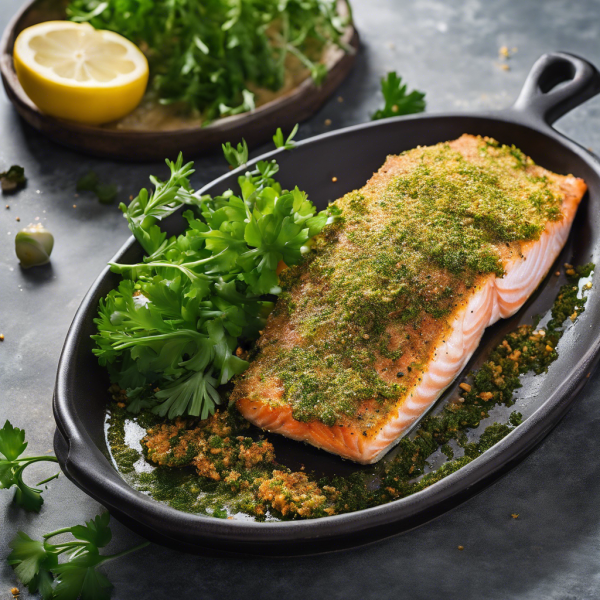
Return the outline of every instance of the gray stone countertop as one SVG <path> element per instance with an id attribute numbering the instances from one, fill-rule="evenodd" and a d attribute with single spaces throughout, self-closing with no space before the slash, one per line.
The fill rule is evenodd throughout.
<path id="1" fill-rule="evenodd" d="M 365 547 L 321 556 L 281 559 L 250 557 L 224 559 L 191 556 L 155 545 L 105 567 L 114 587 L 114 600 L 181 598 L 218 599 L 416 599 L 588 599 L 600 597 L 600 461 L 597 454 L 600 435 L 600 374 L 596 371 L 567 416 L 532 454 L 499 481 L 456 509 L 415 530 Z M 0 331 L 6 338 L 0 345 L 0 418 L 26 429 L 29 449 L 37 454 L 51 452 L 54 429 L 51 400 L 57 363 L 65 335 L 79 303 L 96 276 L 130 234 L 118 209 L 75 194 L 75 181 L 91 169 L 119 186 L 119 197 L 125 200 L 148 183 L 148 174 L 166 175 L 165 164 L 130 164 L 93 159 L 55 145 L 21 122 L 2 90 L 0 94 L 0 168 L 16 163 L 26 167 L 28 188 L 2 202 L 11 206 L 0 211 Z M 544 51 L 561 50 L 577 53 L 600 66 L 600 2 L 596 0 L 354 0 L 355 20 L 363 41 L 355 71 L 323 109 L 301 128 L 300 138 L 366 121 L 380 103 L 379 78 L 393 68 L 413 87 L 427 92 L 428 112 L 488 110 L 507 106 L 514 100 L 531 65 Z M 49 484 L 41 514 L 25 513 L 11 505 L 12 492 L 0 491 L 0 600 L 8 600 L 16 580 L 5 560 L 8 542 L 19 528 L 33 536 L 91 518 L 102 508 L 62 476 Z M 56 244 L 50 267 L 22 272 L 14 254 L 14 235 L 21 227 L 38 219 L 55 234 Z M 595 98 L 562 119 L 556 127 L 585 146 L 600 150 L 600 98 Z M 217 155 L 198 158 L 193 183 L 198 187 L 226 171 L 224 161 Z M 114 551 L 139 543 L 139 537 L 113 520 Z M 1 0 L 0 31 L 19 8 L 23 0 Z M 508 62 L 499 60 L 499 47 L 517 48 Z"/>

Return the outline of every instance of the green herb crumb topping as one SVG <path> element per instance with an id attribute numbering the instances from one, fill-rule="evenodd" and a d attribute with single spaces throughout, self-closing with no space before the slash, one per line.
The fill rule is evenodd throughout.
<path id="1" fill-rule="evenodd" d="M 555 182 L 515 147 L 502 146 L 490 139 L 472 138 L 473 143 L 465 149 L 450 143 L 412 150 L 398 157 L 391 157 L 374 179 L 361 190 L 352 192 L 336 202 L 344 216 L 343 221 L 327 227 L 308 262 L 282 273 L 283 292 L 275 314 L 287 316 L 291 328 L 301 339 L 292 346 L 263 346 L 259 361 L 264 377 L 279 378 L 285 387 L 283 402 L 291 405 L 294 418 L 300 421 L 318 420 L 329 426 L 356 417 L 365 400 L 378 402 L 381 416 L 418 379 L 420 369 L 407 370 L 408 365 L 425 364 L 449 327 L 449 318 L 484 275 L 504 276 L 503 259 L 520 252 L 520 242 L 538 239 L 548 222 L 561 219 L 562 197 Z M 401 379 L 394 377 L 398 371 L 406 373 Z"/>

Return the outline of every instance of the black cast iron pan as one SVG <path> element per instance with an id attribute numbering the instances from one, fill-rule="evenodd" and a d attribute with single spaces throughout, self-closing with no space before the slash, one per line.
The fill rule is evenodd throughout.
<path id="1" fill-rule="evenodd" d="M 516 404 L 525 417 L 524 422 L 503 440 L 467 466 L 417 494 L 372 509 L 308 521 L 259 523 L 211 518 L 179 512 L 128 487 L 107 459 L 103 428 L 108 382 L 90 350 L 98 299 L 117 285 L 118 277 L 105 268 L 84 299 L 67 336 L 59 365 L 54 398 L 56 425 L 55 450 L 65 474 L 88 494 L 106 506 L 116 517 L 149 539 L 184 550 L 199 552 L 206 550 L 277 555 L 322 552 L 367 542 L 413 528 L 464 501 L 514 465 L 544 437 L 571 406 L 600 354 L 600 339 L 595 324 L 600 322 L 600 294 L 593 288 L 584 313 L 560 341 L 558 359 L 529 392 L 526 384 Z M 281 167 L 279 175 L 283 188 L 300 185 L 319 208 L 346 192 L 362 186 L 389 154 L 453 139 L 464 133 L 492 136 L 503 143 L 516 145 L 541 165 L 556 172 L 583 177 L 589 187 L 588 199 L 581 206 L 568 244 L 558 261 L 581 263 L 600 259 L 600 163 L 594 155 L 551 128 L 555 120 L 600 91 L 600 76 L 591 63 L 563 52 L 541 56 L 534 66 L 514 107 L 490 114 L 446 114 L 413 116 L 359 125 L 300 142 L 293 152 L 275 151 L 265 156 L 276 157 Z M 300 462 L 323 474 L 346 474 L 360 467 L 279 436 L 271 436 L 279 461 L 296 468 Z M 518 315 L 489 329 L 469 369 L 503 333 L 551 306 L 560 282 L 550 276 Z M 132 237 L 113 259 L 117 262 L 139 262 L 143 253 Z M 235 186 L 235 170 L 205 187 L 203 192 L 215 195 Z M 175 214 L 166 225 L 173 233 L 183 231 L 184 221 Z"/>

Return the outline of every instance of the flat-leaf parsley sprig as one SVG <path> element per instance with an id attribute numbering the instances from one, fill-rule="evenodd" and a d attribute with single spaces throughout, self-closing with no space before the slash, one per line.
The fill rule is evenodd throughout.
<path id="1" fill-rule="evenodd" d="M 425 97 L 425 93 L 415 90 L 407 94 L 407 84 L 402 84 L 402 78 L 393 71 L 387 74 L 381 81 L 381 88 L 385 103 L 384 108 L 376 111 L 372 116 L 372 120 L 377 120 L 397 116 L 423 112 L 426 108 Z"/>
<path id="2" fill-rule="evenodd" d="M 7 420 L 0 431 L 0 489 L 15 487 L 14 503 L 29 511 L 39 512 L 43 503 L 42 490 L 28 485 L 23 481 L 23 475 L 26 468 L 33 463 L 44 461 L 58 463 L 56 457 L 48 455 L 44 456 L 21 457 L 28 444 L 25 440 L 25 431 L 15 427 Z M 56 474 L 36 484 L 39 486 L 59 476 Z"/>
<path id="3" fill-rule="evenodd" d="M 145 542 L 137 546 L 113 555 L 101 555 L 99 551 L 111 541 L 112 533 L 109 526 L 110 514 L 106 512 L 83 524 L 67 527 L 43 535 L 41 540 L 32 539 L 20 530 L 8 545 L 12 550 L 7 559 L 21 582 L 28 587 L 30 593 L 39 593 L 43 600 L 109 600 L 112 589 L 112 585 L 106 576 L 97 569 L 102 564 L 148 546 L 150 542 Z M 52 538 L 68 534 L 76 539 L 62 542 L 51 543 Z M 67 561 L 59 562 L 60 555 L 68 557 Z"/>
<path id="4" fill-rule="evenodd" d="M 279 168 L 276 161 L 259 161 L 253 169 L 238 177 L 239 193 L 228 190 L 220 196 L 197 196 L 189 185 L 192 163 L 184 164 L 181 155 L 175 163 L 167 161 L 171 172 L 166 182 L 151 177 L 156 191 L 142 190 L 129 206 L 120 205 L 132 232 L 147 253 L 143 262 L 136 264 L 111 264 L 111 269 L 125 279 L 100 302 L 94 352 L 102 365 L 107 366 L 112 382 L 127 391 L 130 412 L 151 408 L 156 414 L 170 418 L 185 415 L 207 418 L 220 402 L 218 387 L 246 369 L 248 365 L 237 348 L 257 338 L 273 305 L 274 297 L 280 293 L 278 268 L 282 263 L 288 266 L 298 265 L 309 250 L 309 240 L 340 215 L 335 206 L 319 213 L 300 189 L 283 190 L 275 178 Z M 184 234 L 168 238 L 159 225 L 159 221 L 184 205 L 190 206 L 183 214 L 189 225 Z M 248 146 L 243 142 L 236 147 L 226 143 L 223 149 L 228 162 L 235 167 L 248 161 Z M 292 148 L 296 127 L 285 141 L 280 130 L 275 137 L 277 146 Z"/>

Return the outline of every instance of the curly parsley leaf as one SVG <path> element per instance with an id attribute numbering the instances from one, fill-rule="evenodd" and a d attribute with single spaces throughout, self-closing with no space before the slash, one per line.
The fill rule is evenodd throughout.
<path id="1" fill-rule="evenodd" d="M 424 111 L 426 106 L 424 93 L 415 90 L 407 94 L 407 84 L 402 84 L 402 78 L 392 71 L 387 74 L 381 81 L 381 88 L 383 95 L 385 104 L 384 108 L 376 111 L 372 116 L 372 120 L 377 120 L 397 116 L 418 113 Z"/>
<path id="2" fill-rule="evenodd" d="M 181 155 L 175 163 L 170 163 L 171 177 L 164 183 L 152 177 L 156 190 L 151 194 L 144 189 L 129 206 L 121 205 L 132 232 L 148 253 L 143 262 L 131 265 L 111 263 L 111 269 L 125 279 L 99 303 L 94 352 L 102 365 L 107 367 L 112 381 L 128 392 L 128 410 L 135 413 L 145 408 L 171 419 L 184 414 L 207 419 L 221 400 L 217 388 L 247 368 L 248 363 L 237 355 L 239 346 L 257 338 L 273 305 L 272 296 L 281 292 L 277 270 L 281 263 L 292 266 L 300 263 L 309 250 L 309 240 L 340 215 L 334 207 L 319 213 L 300 189 L 283 190 L 275 178 L 279 168 L 275 161 L 259 161 L 253 169 L 238 177 L 239 193 L 229 190 L 219 197 L 197 196 L 190 187 L 188 176 L 193 172 L 191 163 L 184 166 Z M 191 208 L 182 214 L 188 222 L 188 229 L 181 235 L 167 238 L 158 221 L 184 204 Z M 239 166 L 248 162 L 248 148 L 243 140 L 236 148 L 227 143 L 223 149 L 231 166 Z M 297 126 L 287 139 L 279 132 L 276 140 L 291 149 Z"/>

